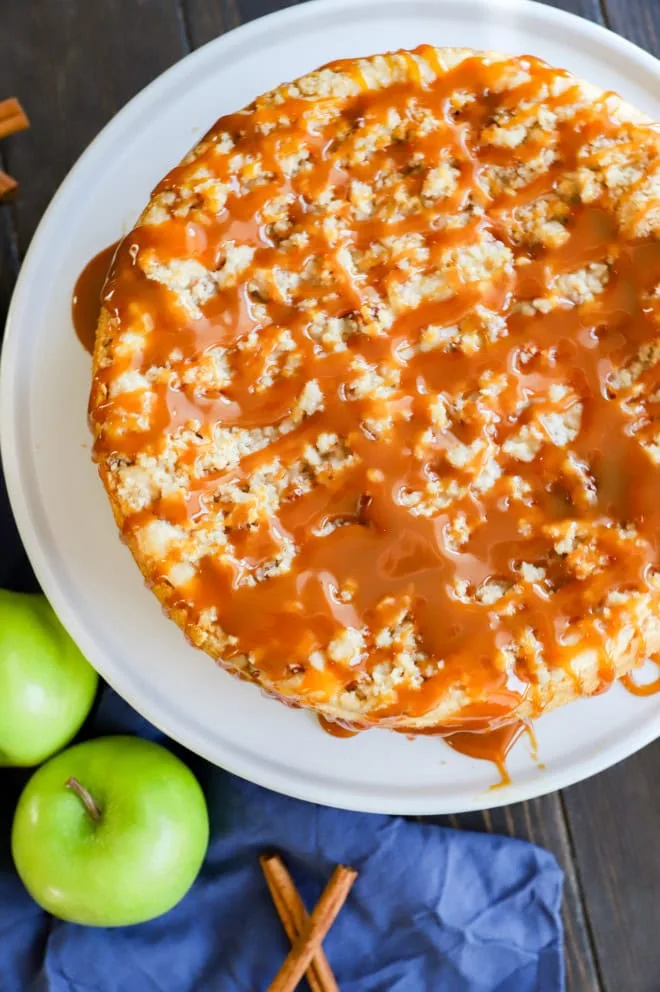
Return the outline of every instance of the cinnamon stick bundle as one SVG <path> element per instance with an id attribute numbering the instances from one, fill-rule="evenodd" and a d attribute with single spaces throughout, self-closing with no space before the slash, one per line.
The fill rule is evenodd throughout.
<path id="1" fill-rule="evenodd" d="M 308 922 L 309 916 L 295 885 L 281 858 L 277 855 L 261 855 L 260 861 L 274 904 L 289 940 L 293 946 Z M 323 948 L 319 946 L 312 958 L 306 972 L 307 982 L 311 992 L 340 992 Z"/>
<path id="2" fill-rule="evenodd" d="M 29 121 L 17 98 L 10 98 L 0 102 L 0 139 L 29 128 Z M 18 184 L 10 175 L 0 170 L 0 201 L 9 197 L 16 191 Z"/>
<path id="3" fill-rule="evenodd" d="M 13 178 L 0 169 L 0 200 L 7 199 L 16 191 L 18 184 Z"/>
<path id="4" fill-rule="evenodd" d="M 358 873 L 350 867 L 338 865 L 334 870 L 328 883 L 317 904 L 295 942 L 289 954 L 269 988 L 268 992 L 293 992 L 318 951 L 323 940 L 344 903 Z"/>
<path id="5" fill-rule="evenodd" d="M 0 101 L 0 139 L 29 128 L 29 121 L 24 111 L 19 102 L 15 97 Z"/>

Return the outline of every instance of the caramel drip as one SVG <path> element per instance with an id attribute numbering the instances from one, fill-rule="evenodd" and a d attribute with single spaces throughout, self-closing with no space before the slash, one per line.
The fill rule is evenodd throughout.
<path id="1" fill-rule="evenodd" d="M 621 677 L 621 681 L 624 686 L 631 694 L 644 697 L 653 695 L 660 692 L 660 674 L 654 679 L 645 683 L 638 683 L 631 672 Z M 652 659 L 656 666 L 660 668 L 660 660 L 657 656 Z"/>
<path id="2" fill-rule="evenodd" d="M 72 318 L 77 337 L 85 350 L 91 355 L 94 350 L 97 326 L 101 308 L 101 296 L 108 272 L 118 246 L 117 241 L 100 252 L 89 261 L 76 281 L 72 299 Z"/>
<path id="3" fill-rule="evenodd" d="M 476 759 L 489 761 L 495 765 L 500 775 L 500 781 L 492 788 L 497 788 L 510 784 L 511 780 L 506 764 L 506 759 L 511 749 L 526 729 L 526 724 L 522 721 L 515 721 L 494 729 L 481 732 L 469 731 L 464 731 L 445 736 L 445 741 L 454 751 Z"/>
<path id="4" fill-rule="evenodd" d="M 511 783 L 510 775 L 506 766 L 506 758 L 523 733 L 529 734 L 533 756 L 536 760 L 537 754 L 536 737 L 530 724 L 519 719 L 491 730 L 493 718 L 500 715 L 491 712 L 469 725 L 469 729 L 448 734 L 446 727 L 423 732 L 406 730 L 400 732 L 429 736 L 437 734 L 443 737 L 445 743 L 454 751 L 479 760 L 484 760 L 494 764 L 500 775 L 500 780 L 493 788 L 498 788 Z M 358 726 L 327 719 L 319 715 L 317 719 L 322 730 L 332 736 L 339 738 L 351 738 L 362 732 Z M 478 725 L 483 722 L 483 729 L 478 729 Z"/>
<path id="5" fill-rule="evenodd" d="M 357 735 L 361 731 L 358 729 L 353 729 L 346 724 L 331 720 L 319 715 L 318 720 L 319 724 L 323 731 L 332 736 L 339 738 L 351 738 Z"/>
<path id="6" fill-rule="evenodd" d="M 411 106 L 430 111 L 443 125 L 414 141 L 388 145 L 352 168 L 350 177 L 370 185 L 379 171 L 397 169 L 416 155 L 431 164 L 449 147 L 460 173 L 456 189 L 440 209 L 434 203 L 401 221 L 354 220 L 342 244 L 359 249 L 387 236 L 422 233 L 429 248 L 429 272 L 447 249 L 486 231 L 512 249 L 516 264 L 490 284 L 454 282 L 450 298 L 427 300 L 399 317 L 385 335 L 374 326 L 374 301 L 398 275 L 375 266 L 356 278 L 323 228 L 323 213 L 313 208 L 327 190 L 344 191 L 350 178 L 335 150 L 336 120 L 307 131 L 306 100 L 293 98 L 275 107 L 263 103 L 220 120 L 213 133 L 227 132 L 243 155 L 259 152 L 268 181 L 242 196 L 231 193 L 223 210 L 198 222 L 183 217 L 139 227 L 120 245 L 104 301 L 111 319 L 127 325 L 136 306 L 153 324 L 142 349 L 97 371 L 90 401 L 98 462 L 159 451 L 164 437 L 193 422 L 202 440 L 217 426 L 249 428 L 277 425 L 289 416 L 305 382 L 317 378 L 324 395 L 324 407 L 236 468 L 194 480 L 188 501 L 162 499 L 124 522 L 129 539 L 153 517 L 186 524 L 213 515 L 218 487 L 230 479 L 245 483 L 268 459 L 290 466 L 323 431 L 339 436 L 354 457 L 352 466 L 315 489 L 286 500 L 265 527 L 236 526 L 228 536 L 239 565 L 224 557 L 202 556 L 195 577 L 165 602 L 193 620 L 212 608 L 223 631 L 236 640 L 228 655 L 247 655 L 272 685 L 301 673 L 297 695 L 311 705 L 357 683 L 387 656 L 372 642 L 353 668 L 329 659 L 322 671 L 308 665 L 312 653 L 346 627 L 385 626 L 404 602 L 433 670 L 419 686 L 403 683 L 371 721 L 383 724 L 428 713 L 457 687 L 469 701 L 458 721 L 439 727 L 454 748 L 474 754 L 487 748 L 487 737 L 456 731 L 496 729 L 509 722 L 523 699 L 535 711 L 536 677 L 532 655 L 519 655 L 510 674 L 494 659 L 533 629 L 547 665 L 572 672 L 571 659 L 591 647 L 599 654 L 603 685 L 615 676 L 607 638 L 620 620 L 615 607 L 605 616 L 598 609 L 611 589 L 649 591 L 649 574 L 657 565 L 660 524 L 660 472 L 639 443 L 650 427 L 610 393 L 608 376 L 657 335 L 657 314 L 644 300 L 660 279 L 660 244 L 651 239 L 625 240 L 604 208 L 575 203 L 567 223 L 569 238 L 559 249 L 518 244 L 509 234 L 507 217 L 552 190 L 560 176 L 576 168 L 579 149 L 596 136 L 617 134 L 607 96 L 560 125 L 557 160 L 533 183 L 490 203 L 463 228 L 452 230 L 438 222 L 483 197 L 480 178 L 486 168 L 512 161 L 512 151 L 473 143 L 498 108 L 537 99 L 560 73 L 529 57 L 518 61 L 530 78 L 510 92 L 497 92 L 502 65 L 473 57 L 428 82 L 419 79 L 378 92 L 365 88 L 348 102 L 342 119 L 383 121 L 393 108 L 404 118 Z M 553 384 L 569 385 L 567 405 L 582 404 L 581 429 L 571 445 L 573 472 L 563 449 L 547 443 L 533 462 L 517 461 L 514 470 L 531 495 L 516 502 L 501 478 L 485 493 L 472 487 L 450 514 L 462 513 L 473 533 L 458 551 L 447 541 L 448 513 L 412 513 L 405 497 L 439 480 L 465 482 L 465 472 L 448 458 L 451 445 L 476 443 L 499 450 L 532 414 L 542 414 Z M 121 431 L 112 426 L 138 411 L 135 393 L 110 394 L 110 386 L 123 372 L 169 366 L 182 374 L 212 345 L 231 347 L 257 333 L 262 348 L 219 395 L 204 395 L 187 386 L 157 385 L 149 426 Z M 353 316 L 360 328 L 344 351 L 319 353 L 308 331 L 305 309 L 285 303 L 259 299 L 259 318 L 249 279 L 256 268 L 301 271 L 317 255 L 329 260 L 334 278 L 323 302 L 328 316 Z M 251 265 L 236 287 L 221 289 L 190 319 L 167 287 L 147 278 L 135 259 L 153 253 L 164 259 L 188 258 L 215 272 L 228 242 L 255 248 Z M 417 440 L 429 422 L 429 397 L 475 387 L 486 371 L 506 376 L 506 387 L 490 420 L 435 431 L 429 456 L 416 458 Z M 504 315 L 509 332 L 472 355 L 449 350 L 424 353 L 414 349 L 428 325 L 454 326 L 479 305 Z M 561 303 L 548 313 L 528 312 L 516 304 L 542 296 L 562 274 L 604 259 L 613 259 L 607 288 L 585 307 Z M 547 527 L 571 518 L 598 535 L 598 554 L 607 566 L 580 580 L 568 572 Z M 344 390 L 356 355 L 372 366 L 389 362 L 401 375 L 396 404 L 367 394 L 348 402 Z M 252 387 L 266 365 L 275 333 L 288 327 L 302 359 L 298 370 L 262 395 Z M 260 214 L 275 194 L 289 196 L 289 214 L 304 237 L 298 248 L 281 249 Z M 494 580 L 518 586 L 506 613 L 456 595 L 462 581 L 471 589 Z M 287 538 L 297 549 L 292 569 L 254 584 L 247 581 Z M 294 149 L 304 140 L 312 150 L 312 167 L 288 178 L 279 165 L 283 144 Z M 228 161 L 210 148 L 195 163 L 229 182 Z M 546 582 L 520 584 L 519 562 L 546 562 Z M 463 89 L 484 94 L 457 114 L 450 105 L 450 95 Z M 502 756 L 521 729 L 516 723 L 498 736 L 495 753 Z M 366 424 L 387 415 L 394 424 L 385 438 L 375 437 Z M 156 192 L 176 192 L 184 165 L 165 178 Z M 556 111 L 576 96 L 570 87 L 544 102 Z M 515 149 L 515 160 L 522 164 L 540 149 L 532 142 Z M 619 538 L 618 523 L 634 524 L 638 537 L 626 543 Z M 284 115 L 291 124 L 267 134 L 260 129 Z M 417 193 L 424 177 L 413 169 L 405 179 Z M 150 578 L 161 582 L 170 562 L 165 560 Z M 339 593 L 348 586 L 355 590 L 349 602 Z M 511 411 L 528 408 L 517 421 Z"/>

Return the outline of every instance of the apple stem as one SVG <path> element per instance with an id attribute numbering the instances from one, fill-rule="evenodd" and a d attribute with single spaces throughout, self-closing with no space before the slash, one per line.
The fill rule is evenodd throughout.
<path id="1" fill-rule="evenodd" d="M 81 784 L 79 780 L 74 777 L 70 777 L 66 783 L 66 787 L 75 792 L 81 799 L 88 813 L 94 822 L 99 822 L 101 819 L 101 810 L 87 789 Z"/>

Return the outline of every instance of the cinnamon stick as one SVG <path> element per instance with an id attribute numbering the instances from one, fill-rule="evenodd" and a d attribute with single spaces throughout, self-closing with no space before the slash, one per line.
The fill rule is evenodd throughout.
<path id="1" fill-rule="evenodd" d="M 29 128 L 29 121 L 24 111 L 19 102 L 15 97 L 0 101 L 0 139 Z"/>
<path id="2" fill-rule="evenodd" d="M 303 976 L 345 901 L 357 875 L 356 870 L 339 864 L 334 870 L 329 881 L 316 906 L 275 978 L 269 987 L 268 992 L 293 992 Z"/>
<path id="3" fill-rule="evenodd" d="M 293 881 L 282 859 L 277 855 L 261 855 L 260 861 L 274 904 L 289 940 L 293 944 L 308 922 L 309 916 Z M 311 992 L 340 992 L 332 971 L 321 945 L 310 961 L 306 974 L 307 982 Z"/>
<path id="4" fill-rule="evenodd" d="M 0 169 L 0 201 L 7 199 L 16 191 L 18 184 L 12 177 Z"/>

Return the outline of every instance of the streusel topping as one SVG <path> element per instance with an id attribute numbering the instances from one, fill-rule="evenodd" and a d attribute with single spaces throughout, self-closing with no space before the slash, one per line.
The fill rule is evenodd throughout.
<path id="1" fill-rule="evenodd" d="M 658 536 L 660 532 L 660 135 L 656 127 L 619 100 L 531 57 L 513 58 L 427 47 L 331 65 L 277 89 L 217 123 L 191 154 L 160 183 L 138 225 L 123 242 L 105 291 L 90 408 L 97 460 L 122 530 L 150 584 L 192 640 L 231 669 L 296 702 L 357 723 L 453 727 L 538 713 L 558 695 L 594 691 L 659 645 Z"/>

